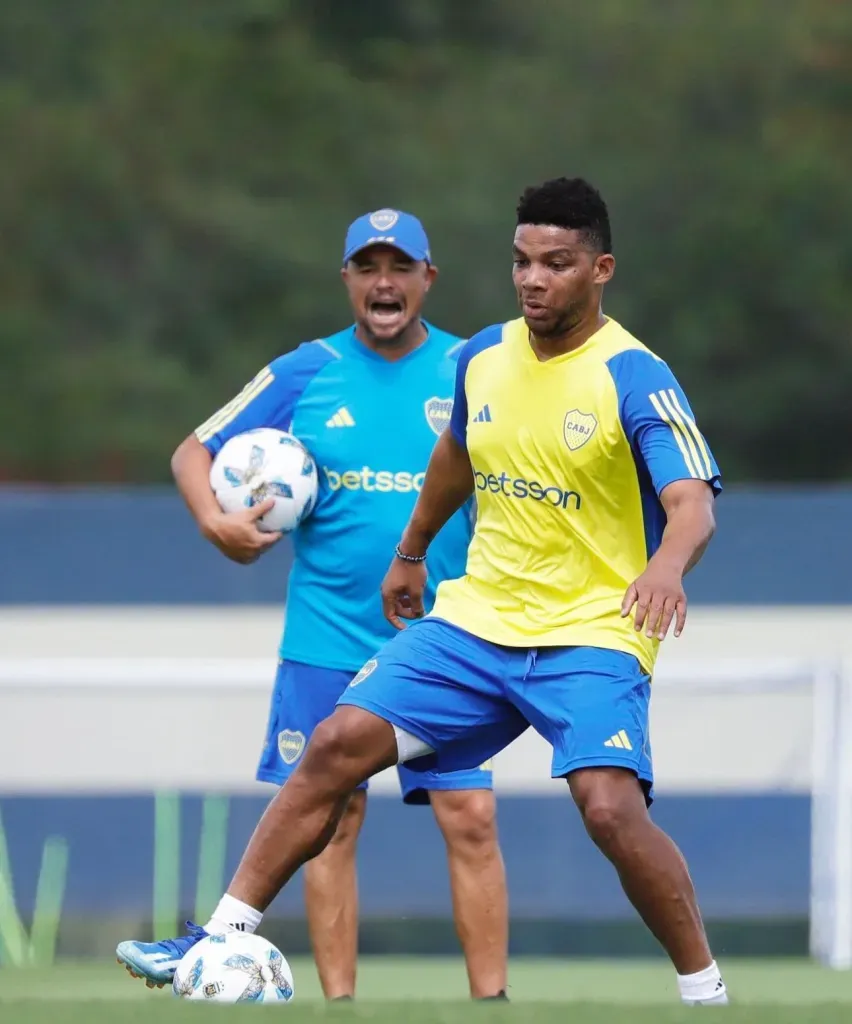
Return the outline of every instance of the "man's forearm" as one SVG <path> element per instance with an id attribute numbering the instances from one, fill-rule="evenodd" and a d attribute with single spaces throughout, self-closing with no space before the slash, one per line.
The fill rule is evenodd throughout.
<path id="1" fill-rule="evenodd" d="M 445 524 L 462 506 L 472 493 L 474 484 L 473 473 L 467 452 L 453 438 L 450 431 L 446 429 L 436 444 L 429 462 L 421 492 L 400 543 L 401 550 L 407 554 L 419 556 L 425 554 L 430 543 Z"/>
<path id="2" fill-rule="evenodd" d="M 667 523 L 660 546 L 651 561 L 671 565 L 684 575 L 697 565 L 704 553 L 715 531 L 715 523 L 712 503 L 691 500 L 681 502 L 667 512 Z"/>
<path id="3" fill-rule="evenodd" d="M 208 481 L 212 459 L 208 451 L 197 439 L 194 435 L 189 435 L 175 452 L 171 461 L 171 467 L 178 490 L 201 531 L 206 535 L 210 522 L 222 512 Z"/>

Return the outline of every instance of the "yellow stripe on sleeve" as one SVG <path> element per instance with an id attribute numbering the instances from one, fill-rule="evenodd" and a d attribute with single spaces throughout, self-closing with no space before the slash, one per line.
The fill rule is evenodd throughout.
<path id="1" fill-rule="evenodd" d="M 195 431 L 196 438 L 203 444 L 207 442 L 218 432 L 230 424 L 275 378 L 268 365 L 250 382 L 243 389 L 237 396 L 215 413 Z"/>
<path id="2" fill-rule="evenodd" d="M 681 427 L 673 420 L 669 414 L 663 407 L 657 394 L 650 394 L 649 398 L 661 420 L 669 425 L 684 459 L 685 464 L 690 474 L 694 478 L 699 478 L 686 443 L 685 436 Z"/>
<path id="3" fill-rule="evenodd" d="M 671 400 L 669 393 L 665 391 L 658 392 L 662 405 L 667 408 L 673 420 L 681 431 L 690 451 L 696 471 L 693 475 L 698 478 L 702 478 L 700 455 L 692 435 L 688 430 Z"/>
<path id="4" fill-rule="evenodd" d="M 675 391 L 671 388 L 668 393 L 672 404 L 679 414 L 686 428 L 694 439 L 700 453 L 699 466 L 703 466 L 705 478 L 710 479 L 713 475 L 711 459 L 706 443 L 694 420 L 688 415 L 682 407 Z"/>

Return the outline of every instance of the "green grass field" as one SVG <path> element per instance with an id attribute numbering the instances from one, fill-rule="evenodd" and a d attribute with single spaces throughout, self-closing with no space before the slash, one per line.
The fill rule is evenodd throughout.
<path id="1" fill-rule="evenodd" d="M 664 962 L 515 960 L 510 970 L 512 1005 L 469 1004 L 463 967 L 460 959 L 374 957 L 361 960 L 358 1003 L 328 1007 L 322 1002 L 312 962 L 301 959 L 292 961 L 297 996 L 291 1005 L 279 1008 L 294 1023 L 325 1018 L 378 1021 L 382 1024 L 470 1024 L 471 1016 L 481 1022 L 522 1021 L 526 1024 L 608 1024 L 627 1019 L 632 1024 L 693 1024 L 695 1012 L 734 1024 L 848 1024 L 852 1019 L 852 973 L 830 972 L 805 961 L 731 961 L 723 966 L 734 1006 L 716 1010 L 689 1010 L 678 1005 L 672 972 Z M 116 964 L 66 962 L 49 969 L 0 969 L 0 1020 L 28 1024 L 169 1024 L 194 1013 L 215 1013 L 243 1023 L 262 1010 L 255 1007 L 199 1007 L 176 1001 L 168 991 L 148 991 L 142 982 L 134 981 Z"/>

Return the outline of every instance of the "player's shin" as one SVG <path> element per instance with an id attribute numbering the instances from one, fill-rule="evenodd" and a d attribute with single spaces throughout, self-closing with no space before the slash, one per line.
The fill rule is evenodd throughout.
<path id="1" fill-rule="evenodd" d="M 214 930 L 228 930 L 228 926 L 252 932 L 259 922 L 247 910 L 262 914 L 300 866 L 323 851 L 333 837 L 353 790 L 368 777 L 397 762 L 397 743 L 393 728 L 388 722 L 358 708 L 340 706 L 315 732 L 297 769 L 272 800 L 257 826 L 228 890 L 227 910 L 233 918 L 242 915 L 242 920 L 221 921 L 218 907 L 211 923 Z M 237 904 L 247 908 L 243 914 Z"/>
<path id="2" fill-rule="evenodd" d="M 366 807 L 366 791 L 358 790 L 351 798 L 332 840 L 321 854 L 304 865 L 305 904 L 314 958 L 324 996 L 329 1000 L 354 997 L 355 992 L 358 930 L 358 899 L 356 869 L 356 846 Z"/>
<path id="3" fill-rule="evenodd" d="M 616 869 L 626 895 L 669 956 L 677 972 L 683 1002 L 721 1004 L 727 1001 L 725 988 L 709 948 L 693 886 L 685 861 L 674 842 L 651 821 L 636 777 L 629 771 L 613 768 L 579 770 L 569 777 L 569 784 L 590 836 Z"/>
<path id="4" fill-rule="evenodd" d="M 691 879 L 680 851 L 669 837 L 647 818 L 644 823 L 627 830 L 627 834 L 611 843 L 599 844 L 615 866 L 626 894 L 648 927 L 669 955 L 677 971 L 680 995 L 684 1002 L 727 1002 L 725 988 L 709 947 Z"/>
<path id="5" fill-rule="evenodd" d="M 305 862 L 321 853 L 333 836 L 348 801 L 348 794 L 333 796 L 329 799 L 308 799 L 307 787 L 294 774 L 270 804 L 258 824 L 228 889 L 205 929 L 212 934 L 235 930 L 254 932 L 259 925 L 264 911 L 292 876 Z"/>
<path id="6" fill-rule="evenodd" d="M 430 793 L 433 810 L 446 843 L 455 923 L 464 954 L 472 999 L 504 997 L 507 984 L 508 928 L 508 906 L 505 871 L 497 837 L 495 797 L 491 790 L 436 791 Z"/>

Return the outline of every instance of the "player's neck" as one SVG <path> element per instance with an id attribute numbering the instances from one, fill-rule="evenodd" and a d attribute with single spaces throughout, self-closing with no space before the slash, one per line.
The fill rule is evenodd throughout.
<path id="1" fill-rule="evenodd" d="M 606 324 L 608 319 L 598 307 L 559 336 L 540 338 L 529 331 L 530 344 L 537 358 L 541 361 L 546 361 L 552 358 L 574 351 L 582 346 Z"/>
<path id="2" fill-rule="evenodd" d="M 428 336 L 428 330 L 422 321 L 418 318 L 410 323 L 401 334 L 392 340 L 376 339 L 366 327 L 360 323 L 356 324 L 355 336 L 364 346 L 390 362 L 398 361 L 420 347 L 426 340 Z"/>

